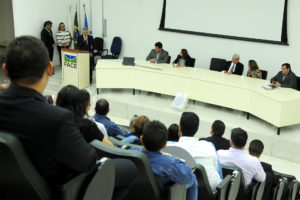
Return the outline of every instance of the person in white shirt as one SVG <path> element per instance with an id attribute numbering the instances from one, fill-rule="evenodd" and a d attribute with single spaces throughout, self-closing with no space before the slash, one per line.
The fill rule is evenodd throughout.
<path id="1" fill-rule="evenodd" d="M 179 130 L 179 140 L 177 144 L 172 144 L 172 145 L 180 147 L 188 151 L 192 156 L 197 164 L 201 164 L 205 168 L 210 186 L 213 192 L 215 192 L 217 186 L 222 180 L 222 171 L 214 145 L 212 143 L 205 141 L 198 141 L 198 139 L 194 138 L 199 126 L 199 117 L 195 113 L 191 112 L 184 112 L 181 117 L 180 121 Z"/>
<path id="2" fill-rule="evenodd" d="M 251 183 L 253 179 L 259 182 L 264 182 L 266 177 L 266 175 L 262 166 L 258 158 L 252 156 L 248 154 L 247 153 L 244 149 L 247 142 L 248 136 L 246 131 L 240 128 L 234 128 L 236 129 L 232 129 L 231 133 L 230 146 L 231 146 L 229 150 L 219 150 L 218 153 L 221 164 L 224 164 L 234 166 L 241 168 L 243 175 L 245 183 L 245 187 L 248 188 L 248 187 Z"/>

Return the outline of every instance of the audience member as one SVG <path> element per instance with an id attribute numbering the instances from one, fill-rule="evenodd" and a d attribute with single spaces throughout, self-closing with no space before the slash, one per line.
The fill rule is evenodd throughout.
<path id="1" fill-rule="evenodd" d="M 55 43 L 53 38 L 53 34 L 51 28 L 52 30 L 52 22 L 50 21 L 46 21 L 44 24 L 44 26 L 41 32 L 41 39 L 44 43 L 48 51 L 48 56 L 49 54 L 50 61 L 53 61 L 53 56 Z M 54 69 L 53 72 L 54 74 Z"/>
<path id="2" fill-rule="evenodd" d="M 91 120 L 90 120 L 85 117 L 86 113 L 87 105 L 85 105 L 84 99 L 81 92 L 77 87 L 70 85 L 63 87 L 59 92 L 57 98 L 56 104 L 57 106 L 65 108 L 69 110 L 73 113 L 73 117 L 75 122 L 81 133 L 85 139 L 88 143 L 95 139 L 99 140 L 106 144 L 113 146 L 113 145 L 103 134 L 98 128 L 96 124 Z"/>
<path id="3" fill-rule="evenodd" d="M 207 175 L 212 191 L 216 191 L 216 187 L 221 181 L 223 177 L 222 174 L 222 169 L 214 146 L 212 143 L 205 141 L 198 141 L 194 136 L 198 130 L 199 124 L 199 117 L 195 113 L 191 112 L 183 112 L 180 120 L 179 131 L 179 140 L 176 146 L 183 148 L 191 154 L 197 164 L 201 164 L 205 168 Z"/>
<path id="4" fill-rule="evenodd" d="M 177 57 L 173 62 L 173 67 L 194 67 L 194 64 L 192 59 L 189 55 L 187 50 L 185 49 L 181 49 L 180 53 Z"/>
<path id="5" fill-rule="evenodd" d="M 81 92 L 81 96 L 83 99 L 84 107 L 86 108 L 86 112 L 84 116 L 84 118 L 86 118 L 92 121 L 97 125 L 98 129 L 102 132 L 105 137 L 108 137 L 108 135 L 104 125 L 100 123 L 95 121 L 93 117 L 89 116 L 88 112 L 89 112 L 91 106 L 90 95 L 88 91 L 84 89 L 83 89 L 79 92 Z"/>
<path id="6" fill-rule="evenodd" d="M 144 145 L 144 150 L 142 150 L 147 156 L 152 166 L 153 173 L 155 174 L 157 182 L 162 192 L 166 190 L 169 182 L 174 182 L 182 185 L 186 185 L 187 189 L 187 200 L 198 200 L 198 183 L 196 178 L 191 169 L 187 165 L 177 158 L 168 154 L 161 153 L 161 150 L 166 147 L 167 137 L 168 139 L 168 133 L 166 127 L 161 122 L 157 121 L 151 121 L 144 126 L 143 133 L 141 137 L 141 141 Z"/>
<path id="7" fill-rule="evenodd" d="M 275 175 L 271 165 L 267 163 L 263 162 L 261 162 L 261 164 L 266 174 L 266 184 L 263 197 L 262 199 L 267 200 L 273 199 L 272 198 L 273 193 L 272 192 L 272 188 L 276 186 L 279 182 L 279 177 Z M 262 141 L 256 139 L 256 140 L 251 141 L 249 147 L 249 154 L 259 159 L 262 154 L 264 149 L 264 145 L 262 142 Z"/>
<path id="8" fill-rule="evenodd" d="M 248 187 L 251 183 L 253 179 L 259 182 L 264 182 L 265 180 L 266 175 L 260 162 L 257 158 L 249 155 L 244 151 L 245 146 L 247 142 L 248 137 L 247 132 L 240 128 L 234 128 L 236 129 L 232 129 L 231 134 L 230 144 L 231 146 L 229 150 L 219 150 L 218 152 L 219 158 L 222 164 L 239 167 L 242 171 L 245 183 L 245 187 L 248 188 Z"/>
<path id="9" fill-rule="evenodd" d="M 240 58 L 240 55 L 236 54 L 235 53 L 232 57 L 232 61 L 227 61 L 225 64 L 225 65 L 223 69 L 225 73 L 230 74 L 234 74 L 241 75 L 243 74 L 244 66 L 243 64 L 239 62 Z"/>
<path id="10" fill-rule="evenodd" d="M 168 138 L 167 145 L 177 144 L 175 143 L 177 143 L 179 139 L 178 132 L 179 131 L 178 128 L 179 128 L 177 124 L 171 124 L 168 129 Z"/>
<path id="11" fill-rule="evenodd" d="M 128 136 L 121 141 L 127 143 L 132 143 L 140 141 L 140 137 L 143 133 L 143 129 L 146 124 L 150 122 L 149 118 L 143 115 L 138 117 L 134 120 L 134 121 L 131 127 L 131 132 L 125 136 Z"/>
<path id="12" fill-rule="evenodd" d="M 255 60 L 249 60 L 248 64 L 248 68 L 249 68 L 247 73 L 247 77 L 257 78 L 262 79 L 262 74 L 261 70 L 259 70 L 258 66 Z"/>
<path id="13" fill-rule="evenodd" d="M 1 83 L 0 86 L 0 94 L 4 93 L 2 92 L 4 91 L 11 85 L 8 83 Z"/>
<path id="14" fill-rule="evenodd" d="M 163 46 L 161 42 L 157 42 L 156 44 L 155 42 L 155 49 L 152 49 L 148 56 L 147 56 L 146 60 L 151 62 L 152 63 L 169 63 L 169 56 L 167 51 L 163 50 Z"/>
<path id="15" fill-rule="evenodd" d="M 135 120 L 138 116 L 139 115 L 135 114 L 131 117 L 129 125 L 130 130 L 132 127 L 132 125 Z"/>
<path id="16" fill-rule="evenodd" d="M 283 65 L 282 63 L 281 71 L 275 76 L 271 79 L 271 82 L 273 86 L 277 87 L 281 87 L 297 89 L 297 79 L 295 74 L 291 71 L 291 67 L 289 63 L 284 63 Z"/>
<path id="17" fill-rule="evenodd" d="M 29 157 L 39 172 L 53 190 L 57 184 L 62 183 L 69 179 L 74 171 L 81 172 L 88 172 L 95 168 L 96 162 L 96 152 L 82 137 L 72 118 L 72 113 L 65 109 L 48 104 L 45 98 L 42 94 L 52 73 L 53 66 L 50 60 L 48 51 L 42 41 L 30 36 L 24 36 L 17 38 L 10 43 L 6 51 L 6 60 L 3 66 L 3 71 L 6 76 L 10 78 L 11 84 L 9 88 L 0 97 L 0 129 L 17 136 L 22 143 Z"/>
<path id="18" fill-rule="evenodd" d="M 90 60 L 90 83 L 92 83 L 92 72 L 94 69 L 94 58 L 93 54 L 94 50 L 94 41 L 93 36 L 90 35 L 89 36 L 87 27 L 84 27 L 83 30 L 83 35 L 80 35 L 78 39 L 78 46 L 80 49 L 81 50 L 87 51 L 89 52 Z"/>
<path id="19" fill-rule="evenodd" d="M 62 65 L 61 48 L 69 48 L 71 40 L 70 34 L 69 31 L 65 30 L 65 25 L 62 21 L 59 25 L 58 30 L 57 34 L 56 32 L 57 47 L 59 54 L 60 65 L 61 63 Z"/>
<path id="20" fill-rule="evenodd" d="M 230 148 L 230 141 L 225 138 L 223 138 L 223 137 L 225 130 L 225 126 L 224 122 L 220 120 L 217 120 L 213 122 L 212 127 L 210 132 L 211 136 L 212 137 L 202 138 L 198 139 L 200 140 L 204 140 L 213 143 L 217 151 L 218 150 L 222 149 L 226 150 Z"/>
<path id="21" fill-rule="evenodd" d="M 95 120 L 96 121 L 104 125 L 106 129 L 108 136 L 110 136 L 114 137 L 118 135 L 126 136 L 126 134 L 122 132 L 120 128 L 113 122 L 107 117 L 107 113 L 108 114 L 110 110 L 108 101 L 105 99 L 100 99 L 96 102 L 95 111 L 96 112 L 95 115 L 93 117 Z"/>

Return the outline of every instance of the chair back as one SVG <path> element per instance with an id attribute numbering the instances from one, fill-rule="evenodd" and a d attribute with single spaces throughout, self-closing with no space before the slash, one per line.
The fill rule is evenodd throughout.
<path id="1" fill-rule="evenodd" d="M 50 190 L 44 180 L 40 175 L 33 165 L 22 145 L 20 141 L 12 134 L 1 131 L 0 134 L 0 192 L 0 199 L 20 199 L 43 200 L 51 200 L 51 195 Z"/>
<path id="2" fill-rule="evenodd" d="M 200 199 L 213 200 L 215 197 L 211 189 L 208 179 L 207 174 L 205 169 L 202 165 L 198 164 L 197 164 L 195 169 L 194 171 L 194 175 L 195 173 L 198 183 L 198 196 L 202 198 Z"/>
<path id="3" fill-rule="evenodd" d="M 102 52 L 103 50 L 103 45 L 104 43 L 103 38 L 97 37 L 94 39 L 94 50 L 95 48 L 98 52 Z"/>
<path id="4" fill-rule="evenodd" d="M 131 160 L 135 164 L 137 168 L 138 174 L 133 182 L 129 191 L 125 199 L 132 200 L 141 200 L 139 199 L 148 200 L 161 200 L 162 196 L 154 175 L 152 169 L 151 165 L 147 157 L 144 153 L 137 151 L 131 151 L 109 146 L 97 140 L 91 141 L 91 145 L 95 147 L 100 157 L 119 158 L 123 158 Z"/>
<path id="5" fill-rule="evenodd" d="M 276 186 L 274 191 L 273 200 L 282 200 L 283 195 L 284 191 L 287 186 L 287 179 L 285 178 L 281 178 L 279 181 L 278 185 Z"/>
<path id="6" fill-rule="evenodd" d="M 120 37 L 114 37 L 112 43 L 111 48 L 110 50 L 114 57 L 118 58 L 120 54 L 122 45 L 122 41 Z"/>
<path id="7" fill-rule="evenodd" d="M 162 151 L 170 154 L 184 160 L 186 164 L 189 168 L 194 169 L 196 167 L 196 163 L 190 153 L 184 149 L 180 147 L 176 146 L 167 146 L 166 148 L 162 150 Z"/>
<path id="8" fill-rule="evenodd" d="M 296 77 L 297 83 L 297 90 L 300 91 L 300 77 Z"/>
<path id="9" fill-rule="evenodd" d="M 231 181 L 231 176 L 229 175 L 227 175 L 217 187 L 217 198 L 215 199 L 220 200 L 227 200 L 228 198 L 228 194 L 230 189 Z"/>
<path id="10" fill-rule="evenodd" d="M 220 72 L 222 71 L 224 66 L 226 62 L 226 61 L 225 59 L 217 58 L 211 58 L 210 69 L 211 70 L 216 71 L 220 71 Z"/>
<path id="11" fill-rule="evenodd" d="M 171 56 L 168 56 L 168 60 L 167 63 L 170 64 L 171 60 Z"/>
<path id="12" fill-rule="evenodd" d="M 267 79 L 268 71 L 264 70 L 260 70 L 262 74 L 262 79 L 265 80 Z"/>
<path id="13" fill-rule="evenodd" d="M 109 137 L 109 139 L 113 144 L 118 146 L 121 147 L 125 146 L 126 145 L 132 148 L 144 149 L 144 146 L 143 145 L 139 145 L 127 143 L 121 141 L 113 137 Z"/>

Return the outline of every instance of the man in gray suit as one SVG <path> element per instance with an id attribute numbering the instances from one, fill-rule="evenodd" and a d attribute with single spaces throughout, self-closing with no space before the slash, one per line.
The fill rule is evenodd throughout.
<path id="1" fill-rule="evenodd" d="M 282 63 L 281 71 L 274 77 L 271 80 L 272 85 L 276 87 L 283 87 L 297 89 L 297 80 L 296 76 L 291 70 L 290 64 L 288 63 L 284 63 L 283 65 Z"/>
<path id="2" fill-rule="evenodd" d="M 155 49 L 152 49 L 148 56 L 147 56 L 146 60 L 151 62 L 152 63 L 169 63 L 169 57 L 168 52 L 162 49 L 162 44 L 161 42 L 157 42 L 156 44 L 155 42 Z"/>

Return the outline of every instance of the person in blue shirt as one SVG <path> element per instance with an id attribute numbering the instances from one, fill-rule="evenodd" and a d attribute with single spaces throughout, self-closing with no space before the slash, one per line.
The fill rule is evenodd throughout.
<path id="1" fill-rule="evenodd" d="M 128 133 L 127 137 L 122 140 L 122 142 L 129 143 L 134 143 L 139 144 L 140 142 L 140 136 L 142 135 L 144 126 L 149 122 L 150 122 L 149 118 L 143 115 L 137 117 L 132 124 L 130 130 L 132 132 Z"/>
<path id="2" fill-rule="evenodd" d="M 187 189 L 186 200 L 197 200 L 198 196 L 198 183 L 196 178 L 192 171 L 185 163 L 174 156 L 167 154 L 162 153 L 161 150 L 166 147 L 167 137 L 168 139 L 168 133 L 167 129 L 165 125 L 158 121 L 151 121 L 144 126 L 143 133 L 141 137 L 141 141 L 144 145 L 144 150 L 140 150 L 146 154 L 152 166 L 153 173 L 154 173 L 158 184 L 162 192 L 166 190 L 168 186 L 168 183 L 173 182 L 183 185 L 186 185 Z"/>
<path id="3" fill-rule="evenodd" d="M 107 117 L 107 113 L 108 114 L 110 110 L 108 101 L 105 99 L 99 99 L 96 103 L 95 110 L 96 114 L 92 117 L 96 120 L 95 121 L 100 123 L 104 125 L 106 129 L 108 136 L 116 137 L 117 135 L 128 136 L 128 134 L 122 132 L 122 130 L 113 122 Z"/>

